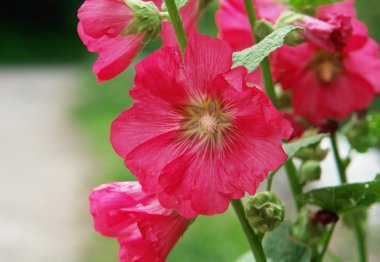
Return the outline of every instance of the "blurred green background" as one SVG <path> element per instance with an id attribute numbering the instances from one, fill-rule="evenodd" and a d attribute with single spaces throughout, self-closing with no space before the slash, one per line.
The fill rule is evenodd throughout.
<path id="1" fill-rule="evenodd" d="M 77 102 L 71 112 L 74 122 L 81 130 L 87 140 L 93 156 L 99 164 L 98 172 L 88 186 L 88 190 L 103 183 L 114 181 L 120 181 L 133 179 L 124 166 L 122 160 L 114 153 L 109 142 L 109 132 L 110 124 L 122 110 L 130 106 L 131 102 L 127 91 L 132 87 L 134 71 L 132 66 L 114 80 L 98 85 L 96 79 L 91 70 L 91 66 L 96 58 L 96 54 L 89 54 L 80 41 L 76 33 L 76 12 L 82 1 L 66 0 L 67 1 L 50 0 L 36 1 L 19 0 L 16 7 L 8 2 L 2 3 L 0 10 L 0 27 L 1 33 L 0 50 L 0 65 L 14 64 L 59 63 L 79 64 L 82 71 L 81 78 L 78 83 L 76 92 Z M 170 255 L 167 261 L 186 262 L 197 261 L 201 262 L 212 261 L 226 262 L 233 261 L 248 249 L 247 245 L 231 210 L 223 215 L 210 217 L 200 217 L 189 229 Z M 94 262 L 117 261 L 117 245 L 115 241 L 95 234 L 91 237 L 83 262 Z M 380 43 L 380 0 L 359 0 L 357 2 L 359 17 L 369 26 L 370 34 Z M 216 30 L 213 18 L 217 5 L 213 4 L 208 10 L 206 14 L 202 19 L 199 27 L 201 33 L 216 36 Z M 142 58 L 160 46 L 158 39 L 146 48 L 139 57 Z"/>

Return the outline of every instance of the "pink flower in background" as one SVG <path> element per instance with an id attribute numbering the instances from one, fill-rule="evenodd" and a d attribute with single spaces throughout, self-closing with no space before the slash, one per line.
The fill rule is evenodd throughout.
<path id="1" fill-rule="evenodd" d="M 93 71 L 97 76 L 99 82 L 110 80 L 125 70 L 131 63 L 138 54 L 149 39 L 154 37 L 161 29 L 161 19 L 153 11 L 150 17 L 154 22 L 144 30 L 135 34 L 126 34 L 125 30 L 135 18 L 133 15 L 133 10 L 122 0 L 86 0 L 80 8 L 78 12 L 79 23 L 78 26 L 78 33 L 82 41 L 87 47 L 90 52 L 97 52 L 99 56 L 93 67 Z M 199 16 L 198 11 L 199 0 L 191 0 L 179 11 L 184 20 L 185 31 L 189 34 L 195 33 Z M 164 45 L 175 45 L 176 42 L 173 30 L 168 22 L 164 22 L 162 34 Z M 156 8 L 160 8 L 162 1 L 155 0 Z"/>
<path id="2" fill-rule="evenodd" d="M 247 16 L 243 0 L 220 0 L 220 8 L 216 14 L 216 23 L 219 30 L 219 37 L 227 41 L 235 52 L 249 47 L 254 44 L 251 30 Z M 252 0 L 256 10 L 258 19 L 264 19 L 274 23 L 280 15 L 280 14 L 288 9 L 286 5 L 276 2 L 276 0 Z"/>
<path id="3" fill-rule="evenodd" d="M 353 111 L 366 109 L 373 100 L 376 90 L 380 91 L 380 77 L 378 73 L 380 69 L 379 48 L 375 42 L 368 37 L 367 30 L 356 18 L 351 17 L 353 30 L 347 30 L 346 22 L 334 32 L 334 37 L 332 43 L 335 51 L 328 50 L 315 45 L 315 41 L 295 47 L 289 47 L 285 46 L 278 50 L 273 60 L 273 65 L 275 76 L 284 89 L 292 91 L 292 102 L 296 114 L 300 115 L 310 120 L 313 124 L 320 125 L 327 119 L 342 120 L 346 119 Z M 354 10 L 351 1 L 334 4 L 330 14 L 327 6 L 319 8 L 317 14 L 321 20 L 337 19 L 343 11 L 350 15 Z"/>
<path id="4" fill-rule="evenodd" d="M 173 247 L 188 227 L 189 220 L 181 217 L 171 210 L 162 207 L 155 196 L 143 192 L 140 185 L 136 182 L 120 182 L 106 184 L 94 189 L 90 196 L 90 210 L 94 220 L 95 229 L 102 234 L 112 238 L 116 238 L 120 245 L 119 254 L 120 261 L 124 262 L 139 261 L 163 262 L 166 258 Z"/>
<path id="5" fill-rule="evenodd" d="M 234 51 L 240 51 L 253 45 L 254 43 L 251 30 L 245 9 L 244 2 L 241 0 L 220 0 L 220 8 L 216 14 L 216 23 L 219 30 L 219 37 L 229 43 Z M 274 23 L 283 11 L 287 11 L 287 6 L 279 3 L 274 0 L 253 0 L 257 13 L 258 19 L 264 19 Z M 256 84 L 262 88 L 264 87 L 263 80 L 262 80 L 260 68 L 259 68 L 248 75 L 246 81 L 252 84 Z"/>
<path id="6" fill-rule="evenodd" d="M 163 207 L 176 209 L 182 216 L 190 218 L 200 214 L 211 215 L 224 212 L 228 208 L 229 200 L 243 198 L 245 191 L 253 195 L 260 183 L 265 179 L 269 171 L 276 169 L 288 159 L 282 148 L 281 140 L 290 136 L 292 129 L 287 121 L 283 119 L 264 93 L 255 88 L 248 88 L 243 81 L 247 73 L 245 68 L 239 67 L 232 70 L 232 50 L 225 41 L 195 34 L 189 41 L 185 54 L 185 65 L 182 64 L 181 56 L 177 48 L 165 47 L 147 57 L 136 65 L 135 87 L 130 91 L 134 102 L 131 108 L 123 112 L 113 123 L 111 129 L 111 142 L 116 152 L 125 159 L 125 164 L 138 179 L 144 190 L 157 193 Z"/>

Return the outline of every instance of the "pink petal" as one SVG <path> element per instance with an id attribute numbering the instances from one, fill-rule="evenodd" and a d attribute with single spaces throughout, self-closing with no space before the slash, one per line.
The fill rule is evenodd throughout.
<path id="1" fill-rule="evenodd" d="M 80 8 L 78 12 L 78 17 L 80 21 L 83 25 L 84 32 L 94 38 L 99 38 L 105 35 L 109 37 L 115 37 L 119 35 L 127 26 L 131 22 L 133 18 L 131 14 L 131 9 L 127 6 L 123 0 L 86 0 Z"/>
<path id="2" fill-rule="evenodd" d="M 345 59 L 345 68 L 350 71 L 358 74 L 369 82 L 374 90 L 378 93 L 380 93 L 380 69 L 379 48 L 378 44 L 372 39 L 368 39 L 367 43 L 362 48 L 350 53 Z"/>
<path id="3" fill-rule="evenodd" d="M 316 18 L 317 17 L 327 17 L 332 14 L 343 15 L 354 17 L 356 16 L 356 11 L 354 5 L 355 0 L 344 0 L 344 1 L 331 4 L 324 5 L 317 8 Z"/>
<path id="4" fill-rule="evenodd" d="M 190 40 L 185 52 L 185 61 L 184 74 L 187 81 L 183 83 L 192 95 L 205 95 L 209 86 L 210 86 L 217 75 L 229 71 L 232 65 L 232 51 L 229 45 L 225 41 L 200 35 L 194 35 Z"/>
<path id="5" fill-rule="evenodd" d="M 180 54 L 174 48 L 161 48 L 136 65 L 136 70 L 135 85 L 130 92 L 135 101 L 132 107 L 124 112 L 112 123 L 111 130 L 111 142 L 114 149 L 121 157 L 125 158 L 128 153 L 136 147 L 155 137 L 159 136 L 170 131 L 177 130 L 181 119 L 175 109 L 175 105 L 184 101 L 188 101 L 186 90 L 177 82 L 179 74 L 179 65 L 181 62 Z"/>
<path id="6" fill-rule="evenodd" d="M 136 182 L 119 182 L 104 185 L 94 189 L 90 197 L 90 207 L 94 220 L 95 228 L 101 233 L 107 236 L 116 238 L 120 245 L 119 256 L 121 262 L 140 261 L 147 261 L 164 262 L 170 251 L 187 228 L 189 221 L 173 213 L 173 211 L 162 207 L 159 203 L 155 195 L 147 194 L 141 191 L 141 186 Z"/>
<path id="7" fill-rule="evenodd" d="M 142 40 L 145 35 L 141 34 L 128 36 L 119 36 L 111 38 L 104 36 L 97 38 L 93 38 L 85 33 L 83 29 L 83 25 L 80 21 L 78 25 L 78 33 L 84 43 L 90 52 L 95 52 L 99 54 L 99 56 L 92 69 L 97 76 L 99 82 L 112 79 L 126 69 L 131 63 L 133 59 L 140 51 L 143 45 Z"/>
<path id="8" fill-rule="evenodd" d="M 145 191 L 156 192 L 159 190 L 158 177 L 161 171 L 167 163 L 169 163 L 184 153 L 188 149 L 193 147 L 198 142 L 194 141 L 190 141 L 181 139 L 181 133 L 177 131 L 172 131 L 153 138 L 138 146 L 135 149 L 128 153 L 125 159 L 125 163 L 131 172 L 136 176 L 143 187 Z"/>
<path id="9" fill-rule="evenodd" d="M 325 117 L 343 120 L 347 118 L 353 111 L 367 109 L 374 97 L 374 91 L 369 83 L 358 74 L 355 72 L 350 72 L 347 68 L 343 75 L 337 77 L 328 85 L 324 85 L 320 86 L 321 90 L 320 97 L 320 108 L 321 114 Z"/>

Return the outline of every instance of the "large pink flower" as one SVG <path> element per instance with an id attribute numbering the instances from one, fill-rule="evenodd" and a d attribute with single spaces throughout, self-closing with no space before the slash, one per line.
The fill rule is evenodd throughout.
<path id="1" fill-rule="evenodd" d="M 99 82 L 112 79 L 126 69 L 137 55 L 148 40 L 151 32 L 145 31 L 135 34 L 125 34 L 124 31 L 134 19 L 131 8 L 122 0 L 85 0 L 78 12 L 78 17 L 80 21 L 78 25 L 78 33 L 82 41 L 87 47 L 89 51 L 98 53 L 99 57 L 92 69 L 97 76 Z M 184 24 L 187 34 L 191 34 L 196 32 L 196 27 L 199 16 L 198 11 L 199 0 L 191 0 L 179 11 L 184 20 Z M 168 22 L 164 22 L 162 33 L 164 45 L 174 45 L 176 44 L 173 30 Z M 154 2 L 159 9 L 161 7 L 162 0 L 155 0 Z M 160 26 L 159 17 L 157 17 L 158 25 L 156 25 L 158 31 Z M 151 19 L 154 14 L 150 15 Z"/>
<path id="2" fill-rule="evenodd" d="M 143 192 L 140 185 L 136 182 L 119 182 L 106 184 L 94 189 L 90 196 L 90 208 L 93 216 L 95 229 L 103 235 L 117 239 L 120 245 L 119 253 L 120 261 L 124 262 L 141 261 L 163 262 L 166 258 L 173 247 L 185 231 L 190 221 L 181 217 L 171 210 L 162 207 L 155 196 Z"/>
<path id="3" fill-rule="evenodd" d="M 366 109 L 372 101 L 376 90 L 380 91 L 380 77 L 378 73 L 380 69 L 379 48 L 375 42 L 368 37 L 367 30 L 356 18 L 352 17 L 352 23 L 353 29 L 352 34 L 347 35 L 346 27 L 342 27 L 334 33 L 333 43 L 335 52 L 331 52 L 312 43 L 308 43 L 295 47 L 282 47 L 276 54 L 273 65 L 276 77 L 283 87 L 292 92 L 292 103 L 296 113 L 308 119 L 313 123 L 319 125 L 326 119 L 343 120 L 354 111 Z M 354 13 L 351 1 L 334 4 L 330 13 L 327 6 L 321 7 L 317 13 L 319 19 L 328 21 L 344 12 L 348 14 Z"/>
<path id="4" fill-rule="evenodd" d="M 246 69 L 241 67 L 231 70 L 232 62 L 232 51 L 227 42 L 195 34 L 189 41 L 185 56 L 186 65 L 182 65 L 181 56 L 177 48 L 165 47 L 147 57 L 136 66 L 135 87 L 130 91 L 135 103 L 131 108 L 123 112 L 113 123 L 111 129 L 111 142 L 117 153 L 125 159 L 125 164 L 138 179 L 145 190 L 157 193 L 161 204 L 168 208 L 175 208 L 183 217 L 193 217 L 198 214 L 211 215 L 224 212 L 229 204 L 229 200 L 243 197 L 245 191 L 254 194 L 260 182 L 265 179 L 269 171 L 277 169 L 287 158 L 282 148 L 281 139 L 288 137 L 292 131 L 289 123 L 283 119 L 264 93 L 255 88 L 248 88 L 245 84 Z"/>

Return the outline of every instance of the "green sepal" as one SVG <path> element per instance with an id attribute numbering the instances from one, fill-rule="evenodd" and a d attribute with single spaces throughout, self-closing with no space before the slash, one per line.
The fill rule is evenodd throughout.
<path id="1" fill-rule="evenodd" d="M 144 39 L 146 42 L 155 38 L 156 38 L 162 29 L 162 21 L 159 10 L 153 2 L 146 2 L 139 0 L 123 0 L 132 10 L 132 14 L 131 14 L 134 18 L 129 24 L 123 31 L 120 35 L 133 35 L 141 33 L 144 33 L 145 36 Z"/>
<path id="2" fill-rule="evenodd" d="M 255 38 L 257 42 L 259 42 L 269 35 L 274 31 L 274 29 L 273 25 L 269 22 L 265 20 L 260 20 L 255 23 L 255 25 L 254 30 L 256 38 Z"/>

